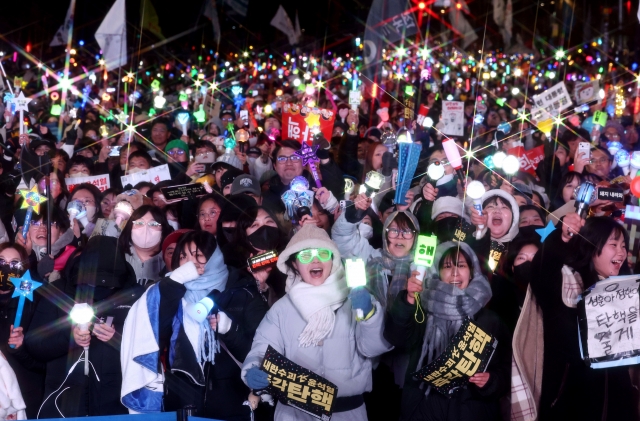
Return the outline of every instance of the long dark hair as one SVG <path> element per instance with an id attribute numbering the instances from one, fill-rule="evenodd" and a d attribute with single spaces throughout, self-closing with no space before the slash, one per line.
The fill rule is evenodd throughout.
<path id="1" fill-rule="evenodd" d="M 463 249 L 459 247 L 451 247 L 443 253 L 438 265 L 438 271 L 441 271 L 443 269 L 445 261 L 449 258 L 456 266 L 461 255 L 465 260 L 469 268 L 470 274 L 470 281 L 474 276 L 474 270 L 473 261 L 470 255 Z"/>
<path id="2" fill-rule="evenodd" d="M 552 212 L 559 208 L 565 204 L 563 197 L 563 191 L 564 187 L 575 179 L 577 179 L 580 185 L 584 180 L 584 178 L 582 174 L 574 171 L 570 171 L 563 175 L 559 183 L 555 196 L 552 201 L 550 209 Z"/>
<path id="3" fill-rule="evenodd" d="M 240 216 L 237 222 L 236 227 L 235 234 L 233 242 L 243 250 L 246 254 L 245 258 L 248 258 L 250 253 L 255 253 L 256 251 L 249 241 L 246 231 L 253 223 L 256 220 L 259 210 L 262 210 L 268 214 L 274 221 L 280 233 L 280 240 L 276 248 L 280 253 L 285 248 L 288 240 L 287 236 L 283 230 L 277 218 L 273 215 L 271 211 L 264 207 L 260 206 L 254 206 L 245 210 Z"/>
<path id="4" fill-rule="evenodd" d="M 584 288 L 587 288 L 594 284 L 599 279 L 593 263 L 593 258 L 600 255 L 610 236 L 613 235 L 617 241 L 622 235 L 626 246 L 628 249 L 629 239 L 626 229 L 613 219 L 606 217 L 589 217 L 577 236 L 572 237 L 572 242 L 577 242 L 576 252 L 570 255 L 568 265 L 579 272 L 583 278 Z M 619 275 L 631 274 L 625 256 L 625 262 L 622 266 Z"/>
<path id="5" fill-rule="evenodd" d="M 214 235 L 205 231 L 189 231 L 181 236 L 177 244 L 172 258 L 171 265 L 174 270 L 180 266 L 180 259 L 185 247 L 186 246 L 191 243 L 195 244 L 197 249 L 203 253 L 207 261 L 211 258 L 217 247 L 216 239 Z"/>
<path id="6" fill-rule="evenodd" d="M 124 251 L 127 254 L 132 254 L 131 249 L 131 233 L 133 225 L 133 222 L 143 217 L 146 213 L 150 213 L 153 217 L 154 220 L 162 225 L 162 236 L 159 245 L 161 245 L 164 240 L 174 229 L 169 225 L 163 212 L 158 207 L 150 205 L 143 205 L 134 211 L 123 229 L 118 241 L 120 249 Z M 161 247 L 158 247 L 158 253 L 161 252 Z"/>

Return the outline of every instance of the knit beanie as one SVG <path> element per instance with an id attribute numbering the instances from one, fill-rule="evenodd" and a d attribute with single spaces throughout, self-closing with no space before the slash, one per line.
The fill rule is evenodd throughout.
<path id="1" fill-rule="evenodd" d="M 435 200 L 433 204 L 431 215 L 431 219 L 435 220 L 437 216 L 445 212 L 452 213 L 459 216 L 463 216 L 463 212 L 464 208 L 462 201 L 456 197 L 448 196 L 444 196 Z"/>
<path id="2" fill-rule="evenodd" d="M 184 150 L 185 154 L 188 156 L 189 152 L 189 148 L 187 144 L 183 141 L 179 139 L 174 139 L 167 144 L 165 148 L 165 152 L 167 152 L 172 149 L 177 148 Z"/>

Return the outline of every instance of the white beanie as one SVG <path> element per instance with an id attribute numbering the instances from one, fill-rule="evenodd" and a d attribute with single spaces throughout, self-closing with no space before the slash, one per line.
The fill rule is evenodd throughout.
<path id="1" fill-rule="evenodd" d="M 444 196 L 435 200 L 433 204 L 431 215 L 431 219 L 435 220 L 437 216 L 445 212 L 453 213 L 458 216 L 462 217 L 464 208 L 463 203 L 459 198 L 451 196 Z"/>

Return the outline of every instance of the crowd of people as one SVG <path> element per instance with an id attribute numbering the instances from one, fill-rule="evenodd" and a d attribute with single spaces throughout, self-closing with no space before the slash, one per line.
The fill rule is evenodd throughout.
<path id="1" fill-rule="evenodd" d="M 273 381 L 262 363 L 269 347 L 338 387 L 330 417 L 335 420 L 638 420 L 640 377 L 633 366 L 594 369 L 584 363 L 579 343 L 576 297 L 602 279 L 638 272 L 624 221 L 625 205 L 636 205 L 633 183 L 640 166 L 628 165 L 640 148 L 635 96 L 595 74 L 564 79 L 572 98 L 576 81 L 601 80 L 604 95 L 552 117 L 553 127 L 542 129 L 526 91 L 527 78 L 510 78 L 510 84 L 452 77 L 435 65 L 427 76 L 382 79 L 376 87 L 361 78 L 359 104 L 349 101 L 349 88 L 323 81 L 323 67 L 312 71 L 315 89 L 288 78 L 239 78 L 224 89 L 212 89 L 206 78 L 176 78 L 161 96 L 146 75 L 140 96 L 110 95 L 88 78 L 80 81 L 62 113 L 51 112 L 55 101 L 41 92 L 35 78 L 4 94 L 0 176 L 0 349 L 11 370 L 0 370 L 9 407 L 0 395 L 0 406 L 9 418 L 59 418 L 186 410 L 193 415 L 223 420 L 311 420 L 315 417 L 265 392 Z M 448 396 L 412 374 L 439 358 L 467 319 L 499 341 L 489 363 Z M 327 110 L 336 117 L 329 137 L 312 127 L 308 142 L 317 159 L 308 161 L 283 119 L 286 103 Z M 417 145 L 421 152 L 404 201 L 396 202 L 397 175 L 407 161 L 398 156 L 400 137 Z M 443 101 L 462 101 L 464 108 L 463 136 L 444 134 Z M 575 190 L 587 183 L 621 192 L 622 202 L 598 199 L 579 209 Z M 421 234 L 438 238 L 432 266 L 421 272 L 413 257 Z M 42 285 L 25 301 L 10 279 L 28 276 Z M 346 259 L 364 261 L 363 287 L 349 284 Z M 95 311 L 88 327 L 70 318 L 72 308 L 87 302 Z M 507 171 L 496 163 L 498 154 L 519 154 L 521 170 Z M 471 182 L 480 182 L 485 192 L 475 202 L 466 192 Z M 17 110 L 11 101 L 21 92 L 31 99 L 26 111 Z M 453 141 L 464 162 L 457 167 L 445 143 Z M 25 192 L 36 190 L 44 201 L 35 209 Z M 393 95 L 413 91 L 412 109 Z M 532 165 L 523 156 L 536 149 L 541 153 Z M 603 111 L 609 117 L 605 125 L 596 124 L 594 117 Z M 551 78 L 536 88 L 539 93 L 556 83 Z M 252 264 L 268 254 L 270 265 Z M 452 67 L 466 65 L 453 54 Z"/>

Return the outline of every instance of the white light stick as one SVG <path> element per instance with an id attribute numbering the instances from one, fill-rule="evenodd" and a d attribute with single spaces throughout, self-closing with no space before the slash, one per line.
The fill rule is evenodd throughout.
<path id="1" fill-rule="evenodd" d="M 10 101 L 16 106 L 16 111 L 19 111 L 20 115 L 20 122 L 19 131 L 20 135 L 24 134 L 24 111 L 28 111 L 28 104 L 31 100 L 30 98 L 26 98 L 21 90 L 19 95 Z"/>
<path id="2" fill-rule="evenodd" d="M 503 166 L 504 161 L 507 156 L 504 152 L 499 151 L 493 155 L 493 163 L 495 167 L 501 169 Z"/>
<path id="3" fill-rule="evenodd" d="M 88 327 L 90 322 L 94 316 L 94 311 L 88 303 L 75 303 L 70 313 L 70 316 L 73 322 L 77 324 L 81 332 L 85 332 L 89 333 Z M 84 348 L 85 355 L 84 374 L 88 376 L 89 374 L 89 345 Z"/>
<path id="4" fill-rule="evenodd" d="M 179 113 L 177 116 L 178 122 L 180 123 L 182 130 L 183 135 L 187 137 L 187 125 L 189 118 L 189 114 L 187 113 Z"/>
<path id="5" fill-rule="evenodd" d="M 466 191 L 467 195 L 473 200 L 475 209 L 478 213 L 478 215 L 482 215 L 482 204 L 481 197 L 485 194 L 486 190 L 484 186 L 480 181 L 475 180 L 470 182 L 467 186 Z M 478 226 L 478 230 L 476 233 L 476 237 L 479 235 L 480 231 L 484 229 L 484 225 L 482 224 Z"/>
<path id="6" fill-rule="evenodd" d="M 517 173 L 520 168 L 520 163 L 518 158 L 512 155 L 508 155 L 504 160 L 502 164 L 503 170 L 507 175 L 507 180 L 511 183 L 511 177 Z"/>

